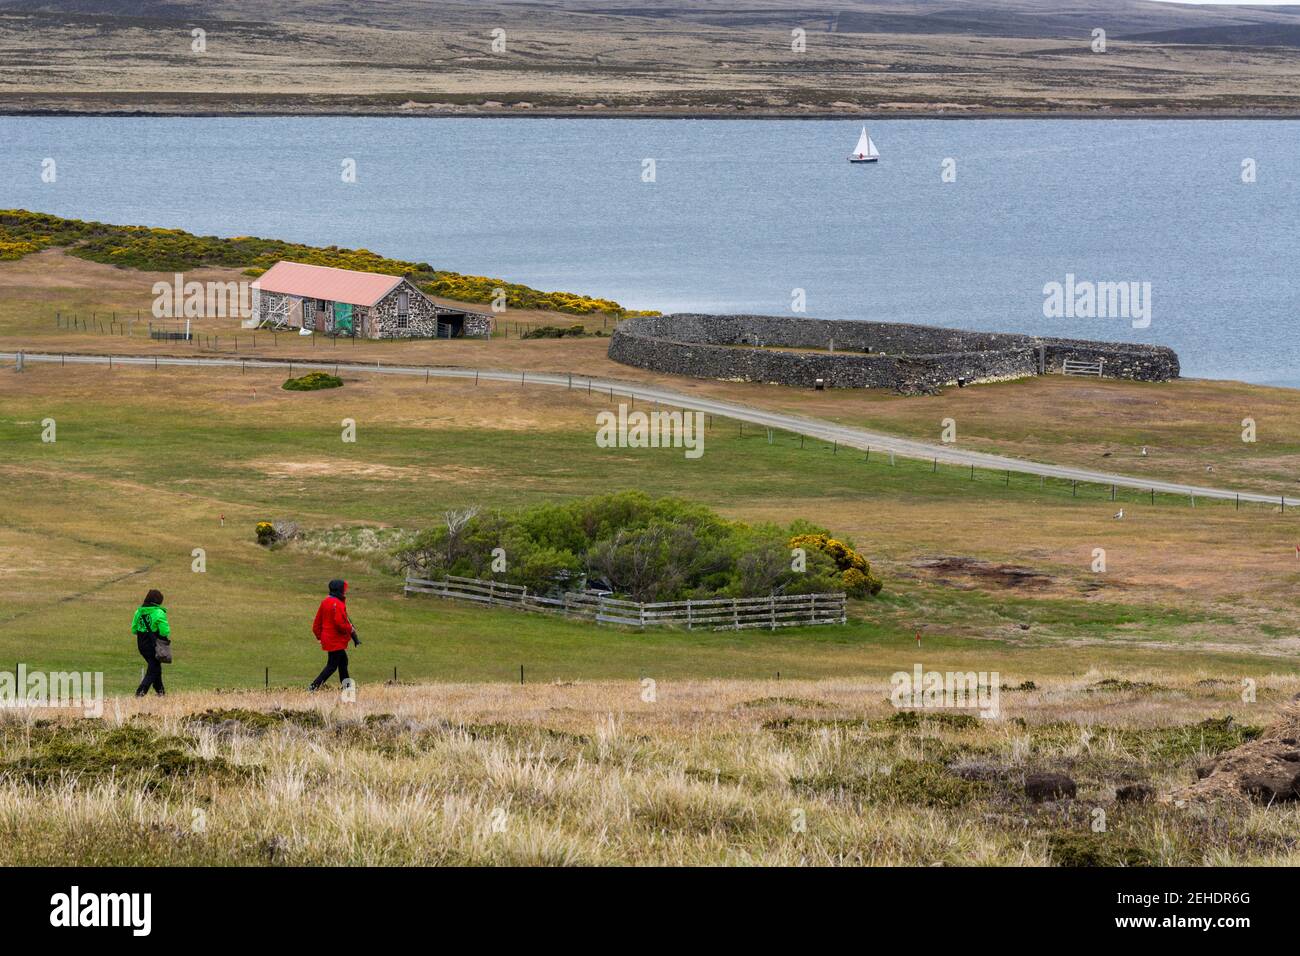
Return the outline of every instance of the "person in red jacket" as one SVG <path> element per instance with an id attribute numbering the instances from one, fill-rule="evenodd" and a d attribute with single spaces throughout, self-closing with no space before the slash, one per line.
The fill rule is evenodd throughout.
<path id="1" fill-rule="evenodd" d="M 348 662 L 346 648 L 350 639 L 355 645 L 361 644 L 349 618 L 346 607 L 347 581 L 336 579 L 330 581 L 328 586 L 329 594 L 320 604 L 312 626 L 312 631 L 328 655 L 327 664 L 310 686 L 311 692 L 319 689 L 337 669 L 341 685 L 349 681 Z"/>

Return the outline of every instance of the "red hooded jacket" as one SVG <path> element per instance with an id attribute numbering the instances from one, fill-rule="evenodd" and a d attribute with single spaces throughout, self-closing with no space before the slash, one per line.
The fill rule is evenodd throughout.
<path id="1" fill-rule="evenodd" d="M 345 650 L 351 638 L 353 627 L 348 616 L 345 602 L 331 595 L 322 601 L 316 614 L 312 627 L 313 632 L 325 651 Z"/>

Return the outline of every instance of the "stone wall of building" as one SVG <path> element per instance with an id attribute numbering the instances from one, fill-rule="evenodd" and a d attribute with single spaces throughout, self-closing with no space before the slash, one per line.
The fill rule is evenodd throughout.
<path id="1" fill-rule="evenodd" d="M 905 392 L 929 392 L 946 385 L 1005 380 L 1060 370 L 1064 360 L 1103 361 L 1103 376 L 1161 382 L 1179 376 L 1177 354 L 1165 347 L 967 331 L 908 324 L 827 320 L 774 316 L 679 314 L 626 320 L 613 332 L 608 352 L 612 359 L 632 366 L 700 378 L 765 382 L 813 388 L 819 378 L 827 388 L 880 387 Z"/>
<path id="2" fill-rule="evenodd" d="M 354 306 L 352 312 L 354 333 L 360 337 L 377 338 L 431 338 L 436 336 L 439 316 L 446 315 L 461 317 L 463 321 L 463 334 L 467 336 L 489 337 L 494 323 L 491 315 L 439 307 L 411 284 L 405 283 L 397 287 L 372 307 Z M 281 293 L 259 292 L 254 305 L 253 317 L 259 320 L 278 318 L 283 321 L 289 318 L 290 296 Z M 407 321 L 405 327 L 398 326 L 398 292 L 407 291 L 408 298 Z M 322 313 L 314 311 L 315 318 L 318 323 Z M 326 304 L 329 309 L 333 308 L 333 302 Z"/>
<path id="3" fill-rule="evenodd" d="M 468 337 L 491 337 L 493 324 L 493 318 L 490 314 L 465 312 L 464 317 L 464 335 Z"/>
<path id="4" fill-rule="evenodd" d="M 369 321 L 363 333 L 370 338 L 430 338 L 436 336 L 437 324 L 437 309 L 434 303 L 408 282 L 403 282 L 370 308 Z M 406 327 L 398 326 L 398 299 L 401 292 L 406 292 L 408 303 Z"/>

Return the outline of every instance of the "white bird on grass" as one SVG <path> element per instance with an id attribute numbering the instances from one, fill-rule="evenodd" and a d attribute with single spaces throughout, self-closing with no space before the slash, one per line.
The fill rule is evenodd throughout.
<path id="1" fill-rule="evenodd" d="M 1147 446 L 1143 445 L 1141 449 L 1141 457 L 1147 457 L 1148 453 Z"/>
<path id="2" fill-rule="evenodd" d="M 1119 512 L 1113 515 L 1113 519 L 1124 519 L 1124 510 L 1122 507 Z"/>

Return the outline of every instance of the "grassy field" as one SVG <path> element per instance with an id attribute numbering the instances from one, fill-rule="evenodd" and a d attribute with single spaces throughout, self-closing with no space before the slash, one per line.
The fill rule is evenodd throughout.
<path id="1" fill-rule="evenodd" d="M 1080 672 L 1100 660 L 1147 667 L 1182 656 L 1260 674 L 1295 659 L 1293 524 L 1265 508 L 1134 502 L 1131 521 L 1111 522 L 1114 505 L 1100 487 L 1072 499 L 1067 488 L 928 466 L 852 455 L 786 435 L 775 441 L 715 418 L 699 460 L 686 460 L 679 450 L 605 450 L 594 445 L 595 414 L 606 400 L 560 389 L 345 376 L 345 388 L 316 393 L 285 393 L 276 373 L 203 370 L 193 374 L 42 366 L 0 374 L 0 473 L 14 493 L 0 517 L 0 653 L 39 666 L 103 669 L 117 692 L 133 684 L 139 669 L 126 629 L 131 610 L 151 585 L 165 591 L 178 634 L 177 687 L 245 686 L 309 678 L 319 653 L 306 628 L 325 581 L 340 574 L 355 582 L 352 607 L 368 643 L 355 655 L 360 679 L 404 678 L 494 680 L 516 678 L 520 663 L 539 680 L 642 676 L 814 677 L 895 669 L 917 657 L 914 633 L 923 632 L 923 652 L 1028 676 Z M 269 551 L 256 545 L 252 528 L 259 519 L 292 519 L 314 533 L 336 528 L 416 529 L 437 523 L 444 508 L 469 504 L 504 507 L 623 488 L 681 495 L 747 520 L 812 519 L 856 540 L 886 579 L 884 595 L 855 607 L 850 627 L 768 634 L 637 634 L 400 596 L 399 583 L 363 545 L 336 556 L 314 544 Z M 1109 553 L 1106 574 L 1090 571 L 1094 546 Z M 340 440 L 344 418 L 357 421 L 357 442 Z M 55 444 L 39 440 L 47 417 L 58 423 Z M 190 571 L 195 547 L 206 550 L 206 572 Z M 1006 574 L 1007 566 L 1029 568 L 1028 580 Z"/>
<path id="2" fill-rule="evenodd" d="M 315 393 L 281 390 L 287 371 L 32 366 L 0 373 L 0 659 L 36 670 L 103 671 L 109 698 L 101 721 L 17 709 L 0 712 L 0 864 L 826 864 L 1181 865 L 1297 863 L 1295 803 L 1264 808 L 1229 785 L 1215 805 L 1190 792 L 1205 761 L 1240 747 L 1296 739 L 1300 514 L 1120 493 L 1128 518 L 1114 522 L 1108 489 L 959 469 L 859 453 L 711 418 L 699 460 L 672 449 L 601 449 L 593 441 L 602 395 L 540 386 L 343 373 L 344 387 Z M 851 603 L 848 625 L 735 633 L 625 630 L 403 595 L 385 550 L 403 534 L 438 523 L 445 508 L 475 505 L 507 508 L 628 488 L 682 496 L 748 522 L 810 520 L 854 540 L 885 584 L 880 597 Z M 956 417 L 960 442 L 1013 454 L 1177 477 L 1274 489 L 1291 478 L 1300 431 L 1294 393 L 1227 383 L 1142 384 L 1041 378 L 917 398 L 664 379 L 609 362 L 603 339 L 321 344 L 285 337 L 255 354 L 484 367 L 586 371 L 935 439 L 941 418 Z M 55 326 L 50 313 L 146 309 L 154 276 L 43 253 L 0 266 L 0 349 L 193 354 L 193 347 Z M 364 644 L 352 653 L 357 701 L 301 691 L 323 662 L 308 625 L 331 577 L 345 577 Z M 1002 699 L 999 720 L 981 721 L 962 710 L 899 712 L 887 700 L 891 673 L 925 669 L 988 672 Z M 141 668 L 128 622 L 148 587 L 164 590 L 176 640 L 166 698 L 131 699 Z M 1065 772 L 1079 785 L 1074 800 L 1037 803 L 1025 794 L 1027 774 Z M 254 524 L 271 518 L 298 522 L 305 537 L 273 550 L 257 545 Z M 1240 442 L 1241 416 L 1258 418 L 1258 445 Z M 567 317 L 507 314 L 525 324 L 568 324 Z M 1120 789 L 1149 785 L 1153 800 L 1124 802 Z M 356 421 L 356 443 L 342 441 L 343 419 Z M 57 441 L 40 440 L 52 418 Z"/>
<path id="3" fill-rule="evenodd" d="M 1299 716 L 1284 703 L 1298 689 L 1294 676 L 1261 682 L 1257 703 L 1243 704 L 1233 681 L 1139 673 L 1117 685 L 1099 671 L 1002 693 L 1003 720 L 985 721 L 961 713 L 896 711 L 883 680 L 633 682 L 363 687 L 356 703 L 296 692 L 194 693 L 111 703 L 103 721 L 39 721 L 11 712 L 0 718 L 0 865 L 746 864 L 821 865 L 1273 865 L 1298 863 L 1296 804 L 1266 808 L 1238 798 L 1209 803 L 1186 795 L 1199 765 L 1261 734 L 1292 733 Z M 1034 802 L 1026 797 L 1026 775 L 1066 772 L 1079 788 L 1071 801 Z M 1149 786 L 1146 802 L 1120 800 L 1120 788 Z"/>
<path id="4" fill-rule="evenodd" d="M 808 116 L 873 112 L 887 114 L 1144 113 L 1148 114 L 1296 112 L 1296 58 L 1300 30 L 1293 10 L 1157 4 L 1135 0 L 1082 0 L 1060 10 L 1034 0 L 894 0 L 847 0 L 834 6 L 807 0 L 760 0 L 740 8 L 719 2 L 668 3 L 568 0 L 564 3 L 457 2 L 429 5 L 403 0 L 347 8 L 320 0 L 268 4 L 259 0 L 164 0 L 87 5 L 73 0 L 48 0 L 40 4 L 0 2 L 0 108 L 8 111 L 206 113 L 372 113 L 406 115 L 625 115 Z M 204 52 L 191 52 L 193 28 L 206 30 Z M 1106 30 L 1105 54 L 1092 51 L 1094 29 Z M 505 47 L 493 49 L 494 31 L 504 31 Z M 803 48 L 795 49 L 793 30 L 803 30 Z"/>
<path id="5" fill-rule="evenodd" d="M 804 676 L 887 673 L 924 655 L 1016 675 L 1065 677 L 1095 667 L 1216 667 L 1257 675 L 1296 659 L 1297 516 L 1266 509 L 1119 493 L 1130 517 L 1115 523 L 1107 489 L 1003 476 L 862 455 L 714 419 L 698 462 L 671 450 L 606 450 L 594 446 L 595 416 L 607 400 L 556 388 L 351 375 L 342 390 L 294 394 L 278 389 L 286 375 L 271 371 L 69 368 L 41 365 L 19 375 L 0 369 L 0 473 L 14 493 L 0 512 L 0 660 L 104 670 L 115 693 L 131 688 L 140 669 L 125 625 L 147 586 L 164 590 L 180 635 L 172 683 L 182 689 L 299 683 L 313 674 L 319 654 L 306 626 L 329 577 L 348 576 L 366 645 L 354 655 L 359 679 L 517 680 L 521 664 L 530 680 Z M 367 527 L 390 535 L 433 525 L 447 507 L 519 505 L 625 488 L 685 496 L 749 522 L 809 519 L 854 539 L 886 580 L 882 596 L 856 606 L 848 628 L 738 635 L 626 633 L 400 595 L 399 583 L 359 538 Z M 858 392 L 810 393 L 757 385 L 672 380 L 682 390 L 935 438 L 941 417 L 956 417 L 960 441 L 1013 454 L 1187 478 L 1212 461 L 1215 483 L 1276 489 L 1293 462 L 1300 431 L 1295 393 L 1226 383 L 1180 382 L 1162 386 L 1043 378 L 914 398 Z M 55 328 L 51 311 L 120 312 L 146 307 L 155 275 L 98 265 L 50 251 L 0 266 L 0 348 L 119 352 L 178 351 L 176 344 Z M 574 369 L 646 382 L 669 382 L 605 359 L 603 339 L 310 345 L 290 336 L 255 353 L 319 358 L 325 349 L 359 359 L 511 368 Z M 293 519 L 311 533 L 306 544 L 269 552 L 254 543 L 257 520 Z M 1258 416 L 1260 443 L 1242 444 L 1238 422 L 1245 412 Z M 340 441 L 343 418 L 359 423 L 356 444 Z M 45 418 L 57 420 L 58 442 L 39 441 Z M 207 572 L 190 571 L 194 548 L 206 549 Z M 1095 548 L 1107 551 L 1106 573 L 1091 571 Z M 546 325 L 567 316 L 507 316 Z"/>
<path id="6" fill-rule="evenodd" d="M 1162 479 L 1300 496 L 1300 390 L 1193 379 L 1164 384 L 1051 376 L 944 391 L 936 396 L 900 397 L 884 391 L 846 389 L 815 392 L 757 384 L 694 380 L 648 372 L 610 361 L 606 354 L 612 319 L 511 309 L 498 317 L 499 336 L 491 341 L 341 341 L 259 333 L 256 339 L 233 320 L 206 319 L 195 328 L 204 337 L 193 346 L 147 339 L 153 283 L 172 280 L 171 275 L 116 268 L 71 257 L 54 248 L 0 267 L 0 349 L 136 354 L 219 355 L 461 366 L 570 372 L 658 385 L 676 390 L 938 442 L 945 417 L 956 421 L 958 443 L 981 451 Z M 566 327 L 582 323 L 593 338 L 520 340 L 519 334 L 542 325 Z M 197 281 L 238 281 L 237 271 L 211 269 L 186 274 Z M 1242 420 L 1248 417 L 1255 421 L 1257 442 L 1242 442 Z M 77 316 L 78 329 L 67 328 L 66 316 Z M 56 312 L 66 317 L 62 329 L 55 323 Z"/>

